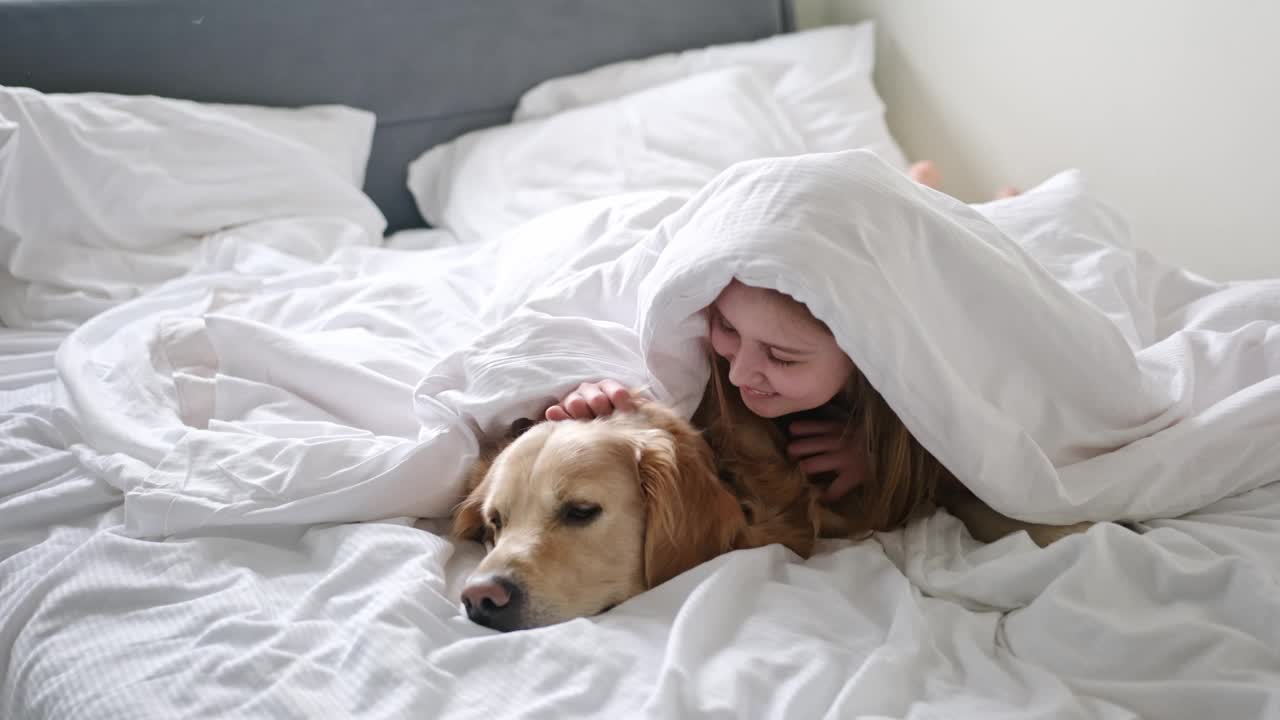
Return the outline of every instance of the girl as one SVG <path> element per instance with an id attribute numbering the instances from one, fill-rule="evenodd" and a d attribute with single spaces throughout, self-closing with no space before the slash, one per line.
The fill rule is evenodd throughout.
<path id="1" fill-rule="evenodd" d="M 760 437 L 737 424 L 776 423 L 769 433 L 809 478 L 828 483 L 823 500 L 854 509 L 853 534 L 895 529 L 931 506 L 942 484 L 950 475 L 911 435 L 901 421 L 838 346 L 830 330 L 800 303 L 782 293 L 733 282 L 724 289 L 708 310 L 715 365 L 703 410 L 712 412 L 712 436 L 719 452 L 735 452 L 739 461 L 761 449 L 733 445 L 734 438 Z M 613 380 L 583 384 L 545 412 L 548 420 L 587 419 L 609 414 L 616 408 L 627 409 L 632 401 L 628 390 Z"/>
<path id="2" fill-rule="evenodd" d="M 748 286 L 734 280 L 708 308 L 714 369 L 700 415 L 721 458 L 758 465 L 772 461 L 767 451 L 751 447 L 760 436 L 753 425 L 770 423 L 764 428 L 791 461 L 813 481 L 826 484 L 823 501 L 841 504 L 844 514 L 855 518 L 850 529 L 854 535 L 900 527 L 917 514 L 931 509 L 941 495 L 965 494 L 958 482 L 916 439 L 840 348 L 830 330 L 801 303 L 777 291 Z M 546 411 L 547 420 L 586 419 L 609 414 L 615 408 L 628 409 L 631 399 L 628 390 L 615 380 L 584 383 Z M 941 178 L 934 164 L 925 160 L 912 166 L 907 174 L 918 183 L 937 189 Z M 996 198 L 1008 198 L 1020 193 L 1008 186 L 997 191 Z"/>

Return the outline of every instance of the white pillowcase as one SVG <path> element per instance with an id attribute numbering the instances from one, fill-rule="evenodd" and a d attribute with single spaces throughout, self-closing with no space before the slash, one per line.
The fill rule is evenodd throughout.
<path id="1" fill-rule="evenodd" d="M 17 124 L 6 119 L 0 113 L 0 189 L 5 188 L 5 180 L 10 164 L 7 159 L 15 153 L 18 128 Z"/>
<path id="2" fill-rule="evenodd" d="M 777 35 L 759 40 L 714 46 L 605 65 L 586 72 L 545 81 L 523 94 L 514 115 L 516 122 L 546 116 L 616 98 L 691 75 L 728 67 L 748 67 L 765 77 L 772 98 L 789 113 L 803 137 L 808 152 L 830 152 L 858 148 L 870 149 L 892 165 L 905 168 L 905 157 L 884 122 L 884 105 L 872 81 L 875 62 L 875 26 L 871 20 L 852 25 L 836 25 Z"/>
<path id="3" fill-rule="evenodd" d="M 690 194 L 738 160 L 859 148 L 870 149 L 895 167 L 905 168 L 905 157 L 884 123 L 884 107 L 870 79 L 875 64 L 872 24 L 831 27 L 609 65 L 583 74 L 551 80 L 532 89 L 520 100 L 515 123 L 470 133 L 426 151 L 409 166 L 408 187 L 428 224 L 453 231 L 463 243 L 492 238 L 544 212 L 620 192 L 657 190 Z"/>
<path id="4" fill-rule="evenodd" d="M 91 247 L 152 248 L 181 237 L 196 237 L 247 221 L 284 215 L 349 214 L 379 236 L 386 223 L 374 204 L 359 191 L 361 177 L 351 171 L 358 155 L 367 158 L 373 127 L 371 115 L 351 108 L 279 109 L 220 106 L 159 97 L 100 94 L 47 94 L 25 88 L 0 87 L 0 117 L 18 124 L 16 144 L 6 161 L 9 186 L 0 198 L 0 224 L 26 241 L 70 242 Z"/>
<path id="5" fill-rule="evenodd" d="M 307 146 L 325 159 L 327 165 L 356 188 L 363 187 L 377 117 L 371 112 L 343 105 L 316 105 L 294 108 L 285 108 L 244 105 L 205 103 L 202 108 L 223 112 L 259 129 Z"/>
<path id="6" fill-rule="evenodd" d="M 464 243 L 492 238 L 546 212 L 588 200 L 630 192 L 658 190 L 692 193 L 721 170 L 742 159 L 804 152 L 803 140 L 751 70 L 734 68 L 694 76 L 603 103 L 572 110 L 550 118 L 474 132 L 429 150 L 409 166 L 409 186 L 423 215 L 430 224 L 450 230 Z"/>
<path id="7" fill-rule="evenodd" d="M 0 87 L 0 268 L 0 317 L 6 324 L 48 328 L 73 326 L 89 315 L 189 270 L 213 234 L 260 221 L 294 218 L 331 219 L 348 226 L 370 244 L 379 242 L 386 223 L 379 209 L 360 189 L 375 126 L 372 113 L 335 105 L 293 109 L 205 104 L 168 98 L 103 94 L 48 94 L 25 88 Z M 343 230 L 341 243 L 351 243 L 352 232 Z M 324 241 L 315 242 L 315 252 L 324 252 Z"/>

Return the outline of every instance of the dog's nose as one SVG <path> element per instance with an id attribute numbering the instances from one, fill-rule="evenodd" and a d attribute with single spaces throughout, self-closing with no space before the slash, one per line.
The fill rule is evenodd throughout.
<path id="1" fill-rule="evenodd" d="M 507 606 L 512 594 L 508 587 L 510 581 L 504 582 L 495 576 L 490 576 L 470 582 L 462 591 L 462 600 L 470 612 L 472 608 L 481 608 L 498 609 Z"/>
<path id="2" fill-rule="evenodd" d="M 489 575 L 469 581 L 462 592 L 462 601 L 470 620 L 484 626 L 504 632 L 518 629 L 523 595 L 518 585 L 508 578 L 494 575 Z"/>

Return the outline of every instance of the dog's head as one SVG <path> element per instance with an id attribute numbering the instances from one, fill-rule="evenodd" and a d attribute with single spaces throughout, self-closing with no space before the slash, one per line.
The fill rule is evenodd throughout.
<path id="1" fill-rule="evenodd" d="M 478 481 L 454 513 L 454 535 L 484 541 L 490 550 L 463 590 L 463 603 L 471 620 L 502 631 L 537 627 L 597 614 L 730 549 L 746 522 L 737 499 L 719 481 L 709 447 L 691 425 L 657 403 L 638 401 L 636 409 L 591 421 L 542 422 L 528 428 L 490 460 L 482 460 L 473 477 Z"/>

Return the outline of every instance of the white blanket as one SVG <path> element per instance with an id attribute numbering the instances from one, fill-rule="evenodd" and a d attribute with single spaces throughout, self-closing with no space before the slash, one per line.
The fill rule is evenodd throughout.
<path id="1" fill-rule="evenodd" d="M 668 354 L 672 337 L 689 335 L 706 322 L 694 316 L 733 278 L 792 294 L 832 328 L 840 344 L 923 444 L 983 500 L 1012 516 L 1043 522 L 1138 519 L 1178 515 L 1280 478 L 1280 280 L 1218 287 L 1149 258 L 1067 235 L 1021 246 L 976 211 L 893 171 L 868 152 L 854 152 L 744 163 L 722 174 L 664 228 L 663 254 L 642 288 L 640 331 L 645 355 Z M 1055 280 L 1054 269 L 1076 285 L 1079 294 Z"/>
<path id="2" fill-rule="evenodd" d="M 657 394 L 691 412 L 708 377 L 701 344 L 706 322 L 699 313 L 731 278 L 786 291 L 812 307 L 924 445 L 988 503 L 1010 515 L 1036 521 L 1135 520 L 1176 516 L 1280 478 L 1280 454 L 1272 445 L 1280 419 L 1280 282 L 1218 287 L 1140 255 L 1058 228 L 1019 245 L 973 208 L 910 181 L 866 152 L 750 162 L 733 168 L 675 213 L 679 199 L 655 193 L 596 202 L 553 213 L 473 253 L 455 248 L 411 257 L 351 248 L 323 267 L 299 263 L 299 271 L 253 278 L 241 272 L 201 273 L 88 322 L 63 345 L 58 362 L 75 407 L 87 420 L 95 447 L 145 461 L 145 470 L 117 477 L 134 531 L 161 535 L 213 525 L 362 520 L 396 515 L 447 516 L 464 467 L 474 458 L 476 434 L 538 411 L 580 380 L 603 377 L 653 385 Z M 278 232 L 269 225 L 243 232 Z"/>
<path id="3" fill-rule="evenodd" d="M 350 246 L 320 265 L 273 249 L 262 239 L 293 232 L 324 245 L 339 225 L 264 220 L 237 228 L 191 274 L 97 316 L 72 333 L 58 351 L 62 408 L 27 407 L 5 417 L 0 462 L 0 683 L 0 717 L 376 716 L 675 717 L 1260 717 L 1280 708 L 1280 487 L 1264 421 L 1275 422 L 1277 284 L 1213 285 L 1123 247 L 1123 228 L 1068 172 L 1021 198 L 974 209 L 916 186 L 864 153 L 754 162 L 729 171 L 691 202 L 661 192 L 613 198 L 553 213 L 483 246 L 412 253 Z M 806 563 L 777 547 L 731 553 L 598 617 L 535 631 L 494 636 L 457 612 L 457 582 L 476 561 L 477 549 L 393 522 L 352 521 L 447 514 L 480 432 L 536 411 L 581 380 L 607 376 L 642 384 L 689 411 L 706 378 L 698 313 L 733 274 L 808 301 L 923 441 L 994 506 L 1032 518 L 1191 516 L 1147 522 L 1145 535 L 1105 525 L 1041 551 L 1020 535 L 981 547 L 946 513 L 864 543 L 832 543 Z"/>
<path id="4" fill-rule="evenodd" d="M 0 455 L 0 516 L 6 521 L 0 549 L 0 716 L 38 720 L 76 716 L 109 718 L 378 716 L 391 718 L 594 717 L 1143 718 L 1270 717 L 1280 702 L 1280 602 L 1280 485 L 1274 484 L 1141 535 L 1106 526 L 1039 551 L 1023 536 L 979 546 L 946 514 L 865 543 L 832 543 L 804 563 L 777 546 L 722 556 L 597 618 L 500 636 L 467 621 L 457 608 L 459 581 L 478 562 L 479 549 L 400 525 L 384 523 L 249 528 L 158 542 L 137 541 L 121 531 L 125 513 L 117 490 L 85 473 L 88 454 L 64 416 L 30 413 L 8 417 L 0 430 L 17 442 Z"/>

